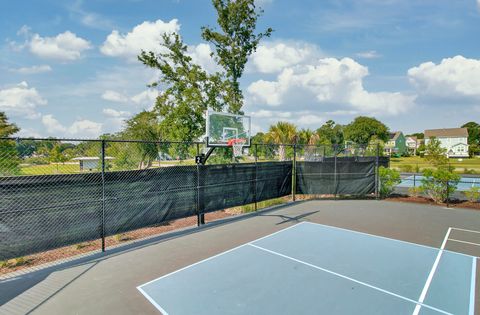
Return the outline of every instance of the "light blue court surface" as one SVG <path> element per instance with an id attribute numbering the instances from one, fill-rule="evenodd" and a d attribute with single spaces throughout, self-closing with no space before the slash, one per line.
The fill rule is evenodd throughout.
<path id="1" fill-rule="evenodd" d="M 457 185 L 457 191 L 467 191 L 471 189 L 472 187 L 476 187 L 480 188 L 480 178 L 472 177 L 462 177 Z M 401 187 L 410 187 L 419 186 L 422 184 L 422 180 L 425 176 L 417 175 L 414 177 L 413 175 L 402 179 L 401 183 L 396 186 Z"/>
<path id="2" fill-rule="evenodd" d="M 318 224 L 304 222 L 184 268 L 138 287 L 140 291 L 157 309 L 165 314 L 423 314 L 474 314 L 474 297 L 476 258 L 462 254 Z"/>

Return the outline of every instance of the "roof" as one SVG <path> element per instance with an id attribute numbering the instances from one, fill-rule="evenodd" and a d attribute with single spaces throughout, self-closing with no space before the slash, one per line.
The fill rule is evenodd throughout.
<path id="1" fill-rule="evenodd" d="M 86 161 L 96 161 L 100 160 L 100 157 L 78 157 L 71 159 L 73 160 L 77 160 L 81 161 L 79 160 Z M 112 160 L 115 158 L 111 157 L 107 157 L 109 156 L 105 157 L 105 160 Z"/>
<path id="2" fill-rule="evenodd" d="M 394 132 L 390 133 L 389 138 L 391 140 L 397 140 L 400 135 L 403 132 L 399 131 Z"/>
<path id="3" fill-rule="evenodd" d="M 436 137 L 468 137 L 468 132 L 467 128 L 446 128 L 442 129 L 437 129 L 425 130 L 425 138 Z"/>
<path id="4" fill-rule="evenodd" d="M 417 141 L 417 137 L 415 136 L 408 136 L 407 139 L 407 141 L 410 139 L 416 142 Z"/>

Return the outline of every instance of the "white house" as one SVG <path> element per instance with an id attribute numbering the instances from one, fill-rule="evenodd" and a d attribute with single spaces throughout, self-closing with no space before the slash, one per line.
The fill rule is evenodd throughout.
<path id="1" fill-rule="evenodd" d="M 431 137 L 437 138 L 441 142 L 441 147 L 447 149 L 446 156 L 452 158 L 460 158 L 469 157 L 468 134 L 467 128 L 450 128 L 446 129 L 439 129 L 425 130 L 425 145 L 428 145 Z"/>
<path id="2" fill-rule="evenodd" d="M 416 136 L 410 136 L 406 137 L 406 144 L 408 151 L 415 155 L 419 145 L 419 142 Z"/>

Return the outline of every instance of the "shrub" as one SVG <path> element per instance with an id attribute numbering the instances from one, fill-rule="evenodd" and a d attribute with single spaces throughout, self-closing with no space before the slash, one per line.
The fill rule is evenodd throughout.
<path id="1" fill-rule="evenodd" d="M 478 202 L 480 199 L 480 187 L 471 187 L 469 190 L 464 192 L 465 195 L 469 202 Z"/>
<path id="2" fill-rule="evenodd" d="M 460 177 L 459 175 L 454 173 L 448 169 L 440 168 L 436 170 L 428 169 L 424 170 L 423 174 L 424 178 L 422 180 L 421 189 L 424 191 L 437 203 L 445 202 L 452 193 L 454 193 L 457 187 Z"/>
<path id="3" fill-rule="evenodd" d="M 386 197 L 390 195 L 393 191 L 396 185 L 400 184 L 401 182 L 400 173 L 397 171 L 393 169 L 382 167 L 379 168 L 380 188 L 380 193 L 381 197 Z"/>
<path id="4" fill-rule="evenodd" d="M 423 191 L 422 187 L 418 187 L 419 186 L 415 187 L 409 187 L 408 190 L 409 195 L 415 197 L 419 197 L 420 195 Z"/>

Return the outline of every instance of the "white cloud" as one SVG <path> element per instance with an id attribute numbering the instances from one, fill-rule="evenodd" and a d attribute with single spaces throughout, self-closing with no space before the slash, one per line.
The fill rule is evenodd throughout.
<path id="1" fill-rule="evenodd" d="M 105 108 L 104 110 L 103 108 L 103 113 L 107 116 L 113 118 L 117 118 L 121 117 L 123 118 L 127 117 L 131 115 L 131 113 L 127 111 L 120 111 L 110 108 Z"/>
<path id="2" fill-rule="evenodd" d="M 34 34 L 29 38 L 27 42 L 30 52 L 41 58 L 52 59 L 65 62 L 66 61 L 72 61 L 80 59 L 84 51 L 92 48 L 91 43 L 84 39 L 69 31 L 67 31 L 54 37 L 43 37 L 38 34 Z"/>
<path id="3" fill-rule="evenodd" d="M 77 0 L 67 7 L 71 13 L 73 17 L 77 18 L 85 26 L 97 29 L 107 30 L 111 30 L 113 27 L 113 22 L 106 17 L 97 13 L 93 12 L 86 11 L 83 7 L 83 0 Z"/>
<path id="4" fill-rule="evenodd" d="M 67 130 L 67 128 L 65 127 L 56 119 L 50 114 L 46 115 L 43 115 L 41 119 L 42 123 L 45 127 L 49 135 L 55 135 L 60 136 L 64 135 Z"/>
<path id="5" fill-rule="evenodd" d="M 4 89 L 0 89 L 0 111 L 6 112 L 8 116 L 19 118 L 25 118 L 32 119 L 39 118 L 39 115 L 36 110 L 38 105 L 46 105 L 47 101 L 39 93 L 35 88 L 31 88 L 25 81 L 17 85 Z"/>
<path id="6" fill-rule="evenodd" d="M 366 51 L 357 53 L 356 56 L 360 58 L 369 59 L 373 59 L 380 58 L 381 56 L 378 52 L 374 50 L 369 50 L 371 51 Z"/>
<path id="7" fill-rule="evenodd" d="M 134 27 L 130 32 L 123 34 L 116 30 L 112 31 L 107 37 L 100 49 L 103 54 L 115 57 L 123 57 L 129 59 L 135 58 L 141 51 L 141 50 L 158 52 L 161 51 L 162 34 L 167 33 L 179 32 L 180 26 L 177 19 L 173 19 L 168 22 L 164 22 L 160 19 L 154 22 L 146 21 Z"/>
<path id="8" fill-rule="evenodd" d="M 129 98 L 125 95 L 121 93 L 111 90 L 107 90 L 101 95 L 102 99 L 113 102 L 121 103 L 125 103 L 129 101 Z"/>
<path id="9" fill-rule="evenodd" d="M 34 66 L 26 67 L 22 67 L 15 69 L 8 69 L 12 72 L 14 72 L 25 75 L 43 73 L 52 71 L 52 68 L 48 65 L 32 65 Z"/>
<path id="10" fill-rule="evenodd" d="M 409 79 L 421 96 L 439 99 L 445 99 L 480 100 L 480 60 L 476 59 L 469 59 L 462 56 L 454 56 L 456 57 L 443 59 L 438 65 L 432 62 L 426 62 L 419 65 L 408 70 Z"/>
<path id="11" fill-rule="evenodd" d="M 192 56 L 192 62 L 200 66 L 205 70 L 210 73 L 216 72 L 217 71 L 221 71 L 221 67 L 217 64 L 211 56 L 212 50 L 209 44 L 201 43 L 197 45 L 188 46 L 188 53 L 191 58 Z"/>
<path id="12" fill-rule="evenodd" d="M 274 42 L 267 42 L 259 46 L 256 51 L 251 57 L 251 65 L 253 66 L 254 70 L 263 73 L 278 73 L 287 67 L 310 62 L 326 55 L 316 46 L 308 43 L 291 41 L 276 41 Z"/>
<path id="13" fill-rule="evenodd" d="M 138 105 L 143 106 L 148 106 L 149 108 L 153 107 L 157 97 L 158 97 L 159 93 L 157 90 L 151 89 L 149 89 L 142 92 L 131 97 L 131 100 Z"/>
<path id="14" fill-rule="evenodd" d="M 479 11 L 480 9 L 480 0 L 477 0 L 477 4 Z"/>
<path id="15" fill-rule="evenodd" d="M 368 68 L 359 64 L 350 58 L 344 58 L 340 60 L 335 58 L 326 58 L 318 60 L 315 64 L 285 68 L 277 77 L 277 81 L 269 81 L 261 80 L 251 83 L 247 90 L 252 98 L 252 102 L 276 107 L 292 104 L 307 104 L 309 110 L 317 112 L 323 110 L 328 106 L 345 107 L 356 110 L 363 113 L 379 115 L 395 115 L 407 111 L 413 104 L 415 97 L 400 93 L 380 92 L 367 92 L 363 86 L 363 80 L 368 74 Z"/>
<path id="16" fill-rule="evenodd" d="M 102 132 L 104 126 L 100 123 L 94 122 L 90 120 L 86 119 L 81 119 L 74 121 L 68 128 L 61 123 L 51 114 L 47 114 L 42 116 L 42 123 L 45 127 L 47 132 L 49 136 L 64 137 L 93 138 L 98 137 Z"/>

